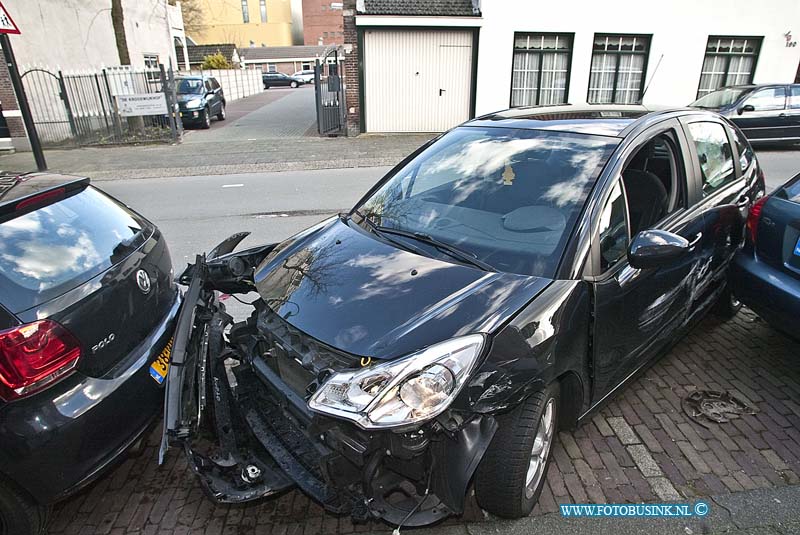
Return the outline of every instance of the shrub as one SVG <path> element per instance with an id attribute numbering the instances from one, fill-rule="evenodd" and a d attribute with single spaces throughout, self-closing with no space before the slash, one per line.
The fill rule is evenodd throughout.
<path id="1" fill-rule="evenodd" d="M 211 55 L 204 56 L 203 61 L 201 65 L 201 69 L 232 69 L 232 64 L 219 52 Z"/>

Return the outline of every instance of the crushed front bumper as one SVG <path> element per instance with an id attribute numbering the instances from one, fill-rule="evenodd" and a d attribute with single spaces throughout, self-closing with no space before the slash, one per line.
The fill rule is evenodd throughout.
<path id="1" fill-rule="evenodd" d="M 218 502 L 236 503 L 262 498 L 296 486 L 331 512 L 351 515 L 356 521 L 377 518 L 405 526 L 425 525 L 463 511 L 467 486 L 498 426 L 492 416 L 449 412 L 410 431 L 366 431 L 345 420 L 312 413 L 306 401 L 324 379 L 324 375 L 311 372 L 325 367 L 328 374 L 347 365 L 342 356 L 327 359 L 325 351 L 315 353 L 316 362 L 297 353 L 298 348 L 321 343 L 302 338 L 303 334 L 274 323 L 286 322 L 272 313 L 262 301 L 256 301 L 251 318 L 235 324 L 218 300 L 202 257 L 198 259 L 176 330 L 172 364 L 167 381 L 163 454 L 168 445 L 181 445 L 208 495 Z"/>

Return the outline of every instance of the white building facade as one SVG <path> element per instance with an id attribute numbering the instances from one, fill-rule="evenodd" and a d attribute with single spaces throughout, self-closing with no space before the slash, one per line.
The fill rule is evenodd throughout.
<path id="1" fill-rule="evenodd" d="M 800 1 L 794 0 L 771 0 L 757 4 L 740 0 L 674 0 L 657 4 L 632 0 L 603 3 L 586 0 L 567 0 L 553 3 L 524 0 L 486 0 L 473 3 L 475 16 L 420 16 L 416 13 L 374 14 L 368 10 L 382 0 L 371 0 L 354 12 L 360 47 L 362 107 L 362 131 L 430 131 L 431 125 L 452 126 L 468 118 L 509 107 L 571 103 L 578 104 L 641 103 L 650 107 L 685 106 L 703 94 L 722 86 L 751 83 L 793 82 L 800 74 Z M 429 102 L 429 115 L 438 114 L 437 119 L 413 119 L 414 109 L 404 110 L 390 104 L 410 102 L 420 111 L 420 103 Z M 462 54 L 442 54 L 442 50 L 463 47 Z M 389 68 L 394 55 L 397 69 Z M 442 110 L 453 110 L 443 118 Z"/>
<path id="2" fill-rule="evenodd" d="M 110 12 L 111 0 L 84 0 L 69 2 L 62 0 L 13 0 L 4 4 L 21 30 L 21 35 L 12 37 L 15 54 L 20 65 L 42 65 L 67 71 L 120 65 Z M 175 41 L 185 43 L 185 38 L 180 3 L 171 4 L 166 0 L 123 0 L 124 25 L 131 64 L 134 69 L 157 68 L 158 63 L 176 66 L 185 63 L 185 58 L 176 58 Z"/>

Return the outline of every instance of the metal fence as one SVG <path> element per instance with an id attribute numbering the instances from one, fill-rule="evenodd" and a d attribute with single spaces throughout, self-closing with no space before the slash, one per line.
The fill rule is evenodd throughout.
<path id="1" fill-rule="evenodd" d="M 175 100 L 173 74 L 160 66 L 160 71 L 137 71 L 127 67 L 117 67 L 68 73 L 39 66 L 23 69 L 22 78 L 37 130 L 43 144 L 50 147 L 154 141 L 170 142 L 178 140 L 182 130 L 179 119 L 173 113 L 127 116 L 118 109 L 119 97 L 125 96 L 161 93 L 165 95 L 168 110 L 172 110 Z"/>
<path id="2" fill-rule="evenodd" d="M 341 135 L 345 133 L 345 123 L 346 112 L 344 86 L 341 75 L 343 64 L 336 47 L 326 52 L 322 60 L 317 59 L 315 66 L 315 84 L 318 131 L 320 135 L 331 136 Z"/>

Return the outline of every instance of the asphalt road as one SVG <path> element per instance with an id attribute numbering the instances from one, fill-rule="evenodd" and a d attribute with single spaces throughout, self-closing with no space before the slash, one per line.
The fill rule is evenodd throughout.
<path id="1" fill-rule="evenodd" d="M 193 258 L 195 253 L 208 250 L 229 235 L 241 231 L 253 232 L 244 244 L 256 244 L 280 240 L 332 214 L 351 207 L 369 187 L 390 168 L 385 167 L 244 174 L 234 175 L 118 180 L 98 183 L 102 188 L 127 203 L 160 226 L 169 242 L 175 265 L 179 266 Z M 800 171 L 800 151 L 762 150 L 757 153 L 766 174 L 769 191 Z"/>

